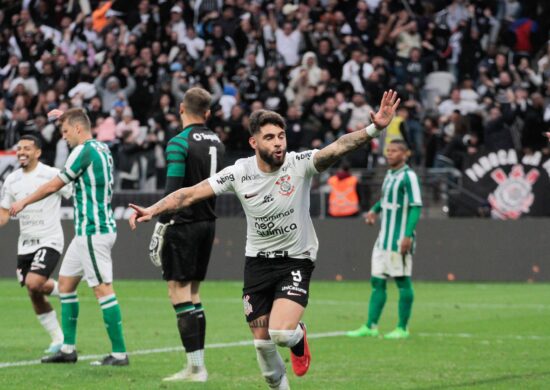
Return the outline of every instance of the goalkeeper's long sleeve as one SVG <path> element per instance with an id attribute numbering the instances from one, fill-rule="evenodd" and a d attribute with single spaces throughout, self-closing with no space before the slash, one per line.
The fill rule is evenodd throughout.
<path id="1" fill-rule="evenodd" d="M 377 214 L 382 210 L 381 204 L 381 200 L 380 200 L 374 204 L 369 211 L 371 211 Z"/>

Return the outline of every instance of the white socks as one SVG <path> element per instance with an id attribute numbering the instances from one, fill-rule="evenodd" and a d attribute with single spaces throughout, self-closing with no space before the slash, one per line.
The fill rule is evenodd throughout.
<path id="1" fill-rule="evenodd" d="M 286 370 L 283 360 L 277 350 L 274 342 L 271 340 L 254 339 L 254 345 L 256 349 L 257 359 L 261 372 L 269 386 L 272 388 L 278 388 L 285 376 Z"/>
<path id="2" fill-rule="evenodd" d="M 204 366 L 204 349 L 200 349 L 202 350 L 198 350 L 188 353 L 186 353 L 187 357 L 187 365 L 190 366 L 196 366 L 200 367 Z"/>
<path id="3" fill-rule="evenodd" d="M 63 334 L 57 318 L 55 310 L 38 315 L 36 316 L 43 327 L 50 335 L 52 340 L 52 344 L 61 344 L 63 341 Z"/>
<path id="4" fill-rule="evenodd" d="M 60 295 L 58 287 L 58 281 L 54 280 L 53 279 L 54 285 L 54 286 L 49 296 L 55 297 L 59 297 Z"/>

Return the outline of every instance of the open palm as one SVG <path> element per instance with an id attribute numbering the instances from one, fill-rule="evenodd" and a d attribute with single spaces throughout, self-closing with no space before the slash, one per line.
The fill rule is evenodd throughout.
<path id="1" fill-rule="evenodd" d="M 389 91 L 385 91 L 381 100 L 380 108 L 376 114 L 372 112 L 370 113 L 371 119 L 374 124 L 378 129 L 382 129 L 388 126 L 392 119 L 394 115 L 396 110 L 400 103 L 400 99 L 397 98 L 397 92 L 390 89 Z"/>

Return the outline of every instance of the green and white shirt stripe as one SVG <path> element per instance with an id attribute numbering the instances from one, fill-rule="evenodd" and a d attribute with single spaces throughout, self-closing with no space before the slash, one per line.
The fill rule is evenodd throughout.
<path id="1" fill-rule="evenodd" d="M 381 229 L 376 244 L 379 249 L 389 251 L 399 251 L 399 245 L 401 240 L 405 235 L 408 220 L 409 212 L 411 206 L 422 206 L 421 192 L 417 174 L 405 164 L 403 167 L 394 171 L 389 170 L 385 177 L 382 188 L 382 194 L 380 202 L 381 222 Z M 414 246 L 414 234 L 413 236 L 413 248 Z"/>
<path id="2" fill-rule="evenodd" d="M 113 190 L 113 160 L 108 145 L 95 140 L 89 140 L 78 146 L 71 152 L 63 170 L 59 175 L 60 179 L 65 183 L 74 182 L 74 214 L 75 232 L 78 236 L 112 233 L 116 232 L 116 226 L 111 207 L 111 202 Z"/>

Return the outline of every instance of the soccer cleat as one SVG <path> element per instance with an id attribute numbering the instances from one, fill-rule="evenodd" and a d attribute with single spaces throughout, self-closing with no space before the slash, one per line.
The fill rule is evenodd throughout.
<path id="1" fill-rule="evenodd" d="M 384 336 L 385 339 L 405 339 L 409 337 L 409 331 L 402 328 L 398 327 L 396 329 L 389 333 L 385 335 Z"/>
<path id="2" fill-rule="evenodd" d="M 182 381 L 191 382 L 206 382 L 208 378 L 208 374 L 206 368 L 203 366 L 187 366 L 186 368 L 170 376 L 163 378 L 163 381 L 172 382 Z"/>
<path id="3" fill-rule="evenodd" d="M 61 351 L 58 351 L 52 355 L 44 357 L 41 360 L 42 363 L 76 363 L 77 361 L 77 355 L 76 351 L 74 351 L 70 353 L 65 353 Z"/>
<path id="4" fill-rule="evenodd" d="M 306 327 L 304 323 L 300 322 L 299 324 L 302 328 L 303 332 L 304 352 L 302 356 L 298 356 L 293 353 L 291 348 L 291 358 L 292 366 L 294 373 L 298 376 L 302 376 L 306 374 L 309 368 L 311 360 L 311 354 L 309 348 L 306 335 Z"/>
<path id="5" fill-rule="evenodd" d="M 123 358 L 120 359 L 115 357 L 112 355 L 107 355 L 101 360 L 91 362 L 90 365 L 95 366 L 125 366 L 129 365 L 129 360 L 127 355 Z"/>
<path id="6" fill-rule="evenodd" d="M 45 351 L 44 349 L 44 353 L 53 354 L 59 352 L 62 346 L 62 343 L 56 344 L 57 343 L 53 343 L 49 345 L 49 346 Z"/>
<path id="7" fill-rule="evenodd" d="M 359 328 L 355 330 L 351 331 L 349 331 L 345 334 L 349 337 L 355 338 L 362 337 L 377 337 L 379 336 L 379 332 L 378 328 L 370 328 L 365 324 Z"/>

